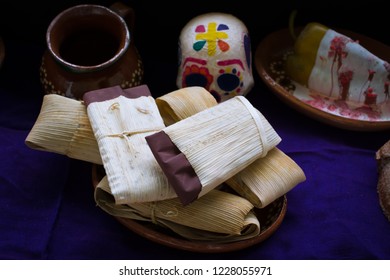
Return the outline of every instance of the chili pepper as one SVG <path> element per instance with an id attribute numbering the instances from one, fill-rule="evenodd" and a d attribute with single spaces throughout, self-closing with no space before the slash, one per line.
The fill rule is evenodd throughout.
<path id="1" fill-rule="evenodd" d="M 329 28 L 323 25 L 318 23 L 313 22 L 306 25 L 297 38 L 294 45 L 293 54 L 289 56 L 286 61 L 286 73 L 295 81 L 303 85 L 307 86 L 309 77 L 316 61 L 317 53 L 322 39 Z"/>

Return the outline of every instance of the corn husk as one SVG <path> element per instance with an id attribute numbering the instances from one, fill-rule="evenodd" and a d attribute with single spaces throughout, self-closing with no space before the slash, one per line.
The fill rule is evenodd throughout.
<path id="1" fill-rule="evenodd" d="M 279 136 L 261 113 L 253 107 L 245 97 L 238 96 L 217 105 L 202 111 L 163 129 L 173 143 L 189 162 L 200 182 L 201 188 L 198 197 L 202 196 L 242 170 L 259 158 L 265 157 L 268 151 L 275 147 L 281 140 Z M 172 160 L 165 159 L 159 160 L 159 156 L 166 156 L 165 148 L 159 153 L 160 140 L 156 141 L 157 137 L 151 140 L 157 134 L 147 137 L 147 141 L 159 163 L 168 177 L 183 169 L 182 164 L 165 169 L 166 163 L 170 164 Z M 192 192 L 188 198 L 188 190 L 184 195 L 180 196 L 181 190 L 185 189 L 187 182 L 180 178 L 174 182 L 170 180 L 179 197 L 183 198 L 183 203 L 191 202 L 197 194 Z"/>
<path id="2" fill-rule="evenodd" d="M 25 140 L 25 144 L 29 147 L 33 149 L 61 154 L 76 159 L 98 164 L 102 164 L 102 160 L 99 151 L 98 145 L 90 124 L 90 121 L 87 115 L 86 108 L 83 102 L 55 94 L 44 95 L 40 112 L 37 119 Z"/>
<path id="3" fill-rule="evenodd" d="M 176 198 L 162 201 L 146 203 L 116 204 L 110 190 L 107 175 L 96 185 L 95 200 L 98 206 L 109 214 L 113 216 L 142 221 L 147 221 L 168 228 L 177 234 L 187 239 L 218 242 L 229 242 L 247 239 L 257 236 L 260 232 L 260 224 L 256 216 L 253 211 L 253 205 L 244 198 L 230 193 L 215 189 L 196 201 L 189 205 L 185 206 Z"/>
<path id="4" fill-rule="evenodd" d="M 176 197 L 176 195 L 158 164 L 154 158 L 146 142 L 145 137 L 158 131 L 165 127 L 154 100 L 151 96 L 143 96 L 136 98 L 129 98 L 123 95 L 111 99 L 89 103 L 87 107 L 87 113 L 90 120 L 91 126 L 98 144 L 103 163 L 108 179 L 111 190 L 117 204 L 125 204 L 137 202 L 142 202 L 157 201 Z M 95 94 L 95 92 L 89 92 L 84 95 L 84 99 Z"/>
<path id="5" fill-rule="evenodd" d="M 255 207 L 262 208 L 268 205 L 275 200 L 288 192 L 300 183 L 306 180 L 303 170 L 289 157 L 279 149 L 276 147 L 270 151 L 265 158 L 257 160 L 239 173 L 226 181 L 227 184 L 239 194 L 243 197 L 247 198 Z"/>
<path id="6" fill-rule="evenodd" d="M 264 208 L 272 202 L 292 189 L 300 183 L 306 180 L 303 170 L 296 164 L 294 160 L 277 148 L 275 147 L 263 158 L 259 158 L 243 170 L 227 180 L 226 183 L 242 196 L 249 200 L 256 208 Z M 217 105 L 216 101 L 207 91 L 203 94 L 201 90 L 196 89 L 198 94 L 195 102 L 202 105 L 193 110 L 193 107 L 186 104 L 192 104 L 194 94 L 192 90 L 185 91 L 181 90 L 165 95 L 160 98 L 157 98 L 156 102 L 163 117 L 165 122 L 170 124 L 191 116 L 201 111 Z M 199 101 L 204 98 L 204 102 Z"/>
<path id="7" fill-rule="evenodd" d="M 174 91 L 170 93 L 157 98 L 156 103 L 166 126 L 168 126 L 174 123 L 184 119 L 206 109 L 217 105 L 218 104 L 215 98 L 206 90 L 202 87 L 193 86 Z"/>

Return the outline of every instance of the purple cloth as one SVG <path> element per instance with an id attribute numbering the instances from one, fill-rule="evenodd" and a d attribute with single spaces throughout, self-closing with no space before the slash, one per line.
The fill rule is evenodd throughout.
<path id="1" fill-rule="evenodd" d="M 353 132 L 332 127 L 309 118 L 287 106 L 268 90 L 255 73 L 255 87 L 246 97 L 260 110 L 282 138 L 279 148 L 297 162 L 305 172 L 307 179 L 287 194 L 288 204 L 286 215 L 279 229 L 269 238 L 263 242 L 243 250 L 220 254 L 194 253 L 170 248 L 153 242 L 130 231 L 95 205 L 91 177 L 91 164 L 60 155 L 30 149 L 23 143 L 39 112 L 42 100 L 42 91 L 40 87 L 38 73 L 41 49 L 30 48 L 28 52 L 22 51 L 27 47 L 20 42 L 6 41 L 8 49 L 6 60 L 0 72 L 0 227 L 0 259 L 390 259 L 390 224 L 381 211 L 376 190 L 377 176 L 375 153 L 390 137 L 389 131 L 375 132 Z M 176 66 L 173 60 L 171 64 L 156 63 L 149 73 L 147 84 L 155 97 L 176 90 L 173 80 L 167 83 L 167 77 L 174 77 Z M 160 73 L 172 73 L 165 76 Z"/>

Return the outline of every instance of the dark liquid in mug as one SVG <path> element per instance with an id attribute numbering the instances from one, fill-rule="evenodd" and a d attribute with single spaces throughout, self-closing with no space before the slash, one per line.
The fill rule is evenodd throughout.
<path id="1" fill-rule="evenodd" d="M 61 45 L 59 50 L 61 58 L 69 63 L 82 66 L 91 66 L 98 65 L 107 61 L 113 57 L 119 51 L 119 43 L 117 38 L 107 31 L 90 28 L 88 29 L 79 29 L 68 36 Z"/>

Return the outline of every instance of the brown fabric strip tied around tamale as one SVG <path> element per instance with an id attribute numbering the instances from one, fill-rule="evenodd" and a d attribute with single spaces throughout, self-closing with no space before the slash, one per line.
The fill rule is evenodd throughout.
<path id="1" fill-rule="evenodd" d="M 102 89 L 88 92 L 84 94 L 84 101 L 87 106 L 87 112 L 99 149 L 112 193 L 117 204 L 126 204 L 130 203 L 156 201 L 172 198 L 177 196 L 168 181 L 152 154 L 144 137 L 165 128 L 164 124 L 154 100 L 150 95 L 145 96 L 142 91 L 140 95 L 124 92 L 120 87 L 115 87 Z"/>
<path id="2" fill-rule="evenodd" d="M 89 104 L 95 102 L 100 102 L 109 100 L 117 97 L 122 96 L 132 99 L 138 98 L 143 96 L 150 97 L 151 93 L 146 85 L 142 85 L 124 90 L 119 86 L 115 86 L 101 89 L 88 92 L 87 96 L 83 97 L 83 101 L 84 101 L 87 108 Z"/>
<path id="3" fill-rule="evenodd" d="M 257 159 L 265 157 L 269 151 L 277 145 L 281 140 L 279 136 L 261 113 L 253 107 L 251 103 L 244 96 L 238 96 L 217 105 L 202 111 L 162 129 L 177 150 L 184 155 L 179 159 L 186 159 L 192 167 L 200 183 L 194 186 L 194 190 L 188 191 L 187 181 L 183 181 L 179 178 L 172 179 L 182 172 L 182 161 L 175 163 L 178 154 L 173 154 L 173 159 L 167 159 L 166 148 L 160 148 L 161 132 L 146 136 L 146 140 L 162 169 L 184 205 L 188 204 L 221 184 L 245 168 Z M 163 141 L 164 145 L 170 141 Z"/>
<path id="4" fill-rule="evenodd" d="M 152 150 L 159 165 L 164 168 L 164 172 L 173 188 L 183 204 L 186 205 L 190 203 L 198 196 L 202 189 L 202 186 L 196 173 L 184 154 L 176 147 L 169 137 L 164 131 L 159 131 L 150 138 L 146 137 L 147 141 L 149 145 L 156 148 Z"/>

